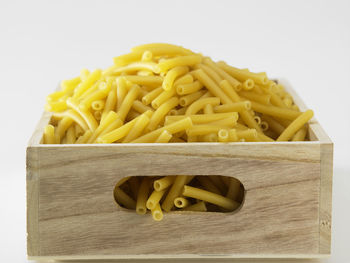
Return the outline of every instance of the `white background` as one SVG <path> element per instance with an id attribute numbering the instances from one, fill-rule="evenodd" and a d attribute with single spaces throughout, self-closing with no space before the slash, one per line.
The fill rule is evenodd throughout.
<path id="1" fill-rule="evenodd" d="M 348 251 L 349 246 L 350 168 L 349 161 L 350 115 L 350 1 L 149 1 L 1 1 L 0 6 L 0 155 L 1 164 L 0 185 L 0 259 L 5 262 L 26 262 L 25 241 L 25 150 L 26 144 L 43 110 L 46 95 L 55 88 L 60 79 L 75 77 L 84 66 L 89 69 L 102 68 L 112 65 L 112 57 L 126 52 L 134 45 L 152 42 L 166 42 L 178 44 L 239 67 L 247 67 L 254 71 L 266 71 L 270 77 L 286 77 L 310 108 L 314 109 L 317 118 L 335 144 L 334 160 L 333 227 L 333 256 L 325 262 L 347 262 L 350 258 Z"/>

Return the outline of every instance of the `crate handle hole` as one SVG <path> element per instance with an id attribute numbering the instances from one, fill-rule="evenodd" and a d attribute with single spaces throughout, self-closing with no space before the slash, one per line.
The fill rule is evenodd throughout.
<path id="1" fill-rule="evenodd" d="M 121 178 L 114 188 L 114 199 L 118 206 L 129 210 L 133 210 L 140 214 L 145 214 L 149 211 L 155 210 L 156 207 L 161 208 L 161 212 L 186 211 L 209 212 L 229 213 L 238 212 L 243 204 L 245 195 L 245 190 L 243 184 L 237 179 L 233 177 L 216 175 L 187 176 L 187 175 L 171 176 L 135 176 Z M 154 219 L 159 214 L 154 212 Z"/>

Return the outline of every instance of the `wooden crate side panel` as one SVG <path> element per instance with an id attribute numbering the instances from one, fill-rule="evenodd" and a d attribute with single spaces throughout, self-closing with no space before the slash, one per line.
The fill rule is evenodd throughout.
<path id="1" fill-rule="evenodd" d="M 321 151 L 321 170 L 320 193 L 320 253 L 323 254 L 330 255 L 331 251 L 331 236 L 332 214 L 332 191 L 333 169 L 333 144 L 331 140 L 328 136 L 323 129 L 320 124 L 316 123 L 310 125 L 310 129 L 313 135 L 316 139 L 320 141 Z"/>
<path id="2" fill-rule="evenodd" d="M 245 152 L 257 153 L 261 150 L 259 146 L 252 144 L 242 147 L 223 145 L 214 147 L 201 145 L 191 147 L 184 145 L 164 145 L 158 146 L 139 146 L 125 147 L 121 145 L 117 147 L 50 147 L 40 148 L 40 158 L 41 186 L 40 190 L 41 202 L 40 219 L 45 219 L 59 215 L 67 216 L 75 212 L 77 207 L 81 207 L 81 203 L 87 204 L 83 213 L 88 213 L 94 207 L 88 204 L 96 202 L 112 189 L 113 185 L 123 177 L 134 175 L 172 175 L 181 174 L 204 175 L 216 174 L 234 176 L 242 182 L 246 187 L 253 188 L 263 187 L 267 185 L 280 184 L 310 179 L 314 174 L 309 174 L 313 167 L 319 166 L 319 144 L 312 144 L 307 147 L 297 144 L 290 144 L 288 149 L 281 144 L 276 147 L 266 147 L 264 152 L 260 152 L 260 156 L 252 157 L 244 157 Z M 275 152 L 285 152 L 289 150 L 288 160 L 278 159 Z M 300 155 L 304 159 L 300 160 L 293 155 Z M 272 176 L 277 170 L 281 176 Z M 52 193 L 55 193 L 55 199 L 52 198 Z M 97 188 L 101 192 L 96 194 Z M 57 184 L 63 187 L 57 188 Z M 112 205 L 107 209 L 113 209 Z M 306 160 L 304 156 L 309 156 Z"/>
<path id="3" fill-rule="evenodd" d="M 39 217 L 39 185 L 38 162 L 38 148 L 27 148 L 26 161 L 26 198 L 27 202 L 26 206 L 27 218 L 27 253 L 29 256 L 36 255 L 40 255 Z"/>
<path id="4" fill-rule="evenodd" d="M 165 255 L 197 254 L 208 255 L 244 253 L 249 254 L 318 254 L 318 213 L 317 209 L 318 201 L 317 180 L 308 181 L 252 190 L 247 193 L 246 203 L 237 214 L 230 215 L 215 213 L 197 213 L 188 214 L 174 213 L 166 214 L 163 222 L 155 223 L 150 216 L 138 216 L 134 212 L 124 211 L 97 213 L 52 219 L 41 222 L 41 243 L 42 255 L 126 255 L 154 254 Z M 294 194 L 294 199 L 290 199 L 290 194 Z"/>
<path id="5" fill-rule="evenodd" d="M 258 253 L 271 254 L 317 254 L 319 250 L 319 221 L 318 214 L 320 165 L 318 144 L 310 144 L 306 147 L 291 143 L 288 160 L 282 160 L 274 152 L 282 152 L 283 144 L 277 146 L 275 150 L 269 149 L 257 156 L 248 158 L 242 158 L 247 151 L 253 151 L 262 148 L 253 144 L 238 147 L 225 145 L 213 147 L 171 145 L 143 147 L 143 145 L 128 147 L 44 147 L 40 148 L 41 167 L 40 172 L 40 247 L 42 256 L 88 255 L 159 254 L 234 254 L 254 254 Z M 120 178 L 129 175 L 173 175 L 175 174 L 216 174 L 234 176 L 244 184 L 247 192 L 244 205 L 238 213 L 232 214 L 213 213 L 209 214 L 186 214 L 174 213 L 166 214 L 164 220 L 158 223 L 153 221 L 150 216 L 141 216 L 116 206 L 112 193 L 114 185 Z M 300 160 L 294 156 L 309 156 Z"/>
<path id="6" fill-rule="evenodd" d="M 326 144 L 321 144 L 321 165 L 320 198 L 320 253 L 331 255 L 331 237 L 332 215 L 332 191 L 333 169 L 333 144 Z"/>
<path id="7" fill-rule="evenodd" d="M 330 138 L 325 132 L 319 123 L 312 123 L 309 127 L 309 131 L 310 137 L 314 140 L 320 141 L 321 168 L 320 189 L 320 254 L 331 255 L 331 236 L 332 214 L 332 191 L 333 169 L 333 144 Z"/>

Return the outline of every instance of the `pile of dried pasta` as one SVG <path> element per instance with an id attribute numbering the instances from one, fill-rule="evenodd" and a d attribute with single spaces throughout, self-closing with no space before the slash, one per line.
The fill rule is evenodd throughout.
<path id="1" fill-rule="evenodd" d="M 291 95 L 286 92 L 283 86 L 267 78 L 266 73 L 253 73 L 246 69 L 239 69 L 222 62 L 215 62 L 209 58 L 176 45 L 158 43 L 142 45 L 132 48 L 131 52 L 114 58 L 114 65 L 104 70 L 97 69 L 91 72 L 84 68 L 78 77 L 61 82 L 61 89 L 47 96 L 46 110 L 52 112 L 51 123 L 44 128 L 43 144 L 120 143 L 159 143 L 210 142 L 303 141 L 307 136 L 307 123 L 313 116 L 311 109 L 301 113 Z M 160 178 L 144 177 L 124 178 L 116 187 L 114 193 L 117 202 L 126 208 L 135 209 L 137 213 L 144 214 L 150 209 L 155 220 L 161 220 L 163 216 L 162 210 L 167 212 L 176 209 L 195 211 L 232 211 L 238 208 L 242 199 L 242 187 L 236 179 L 217 176 L 189 176 L 180 175 Z"/>
<path id="2" fill-rule="evenodd" d="M 51 124 L 46 126 L 44 132 L 44 143 L 49 144 L 59 143 L 63 144 L 82 143 L 132 143 L 203 142 L 239 142 L 304 140 L 307 132 L 305 124 L 314 115 L 311 110 L 300 112 L 292 97 L 284 90 L 283 86 L 267 78 L 266 73 L 253 73 L 246 69 L 239 69 L 222 62 L 215 62 L 209 58 L 179 46 L 168 44 L 147 44 L 132 48 L 131 53 L 114 58 L 114 65 L 104 70 L 97 69 L 91 72 L 84 68 L 78 77 L 61 82 L 61 89 L 47 96 L 46 110 L 52 112 Z"/>

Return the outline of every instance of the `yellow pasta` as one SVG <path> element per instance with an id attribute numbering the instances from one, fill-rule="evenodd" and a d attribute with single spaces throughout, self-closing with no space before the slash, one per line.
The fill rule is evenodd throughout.
<path id="1" fill-rule="evenodd" d="M 223 126 L 233 128 L 235 125 L 236 127 L 238 117 L 236 113 L 235 115 L 233 112 L 233 115 L 222 119 L 220 120 L 215 121 L 207 123 L 208 125 L 212 125 Z"/>
<path id="2" fill-rule="evenodd" d="M 73 122 L 73 119 L 71 117 L 67 116 L 65 117 L 63 117 L 59 122 L 55 130 L 55 134 L 61 139 L 64 137 L 65 133 L 70 126 Z"/>
<path id="3" fill-rule="evenodd" d="M 230 138 L 229 136 L 229 132 L 228 129 L 220 129 L 218 132 L 218 141 L 221 142 L 228 142 Z"/>
<path id="4" fill-rule="evenodd" d="M 219 98 L 222 103 L 224 104 L 232 102 L 230 99 L 220 88 L 209 76 L 205 74 L 203 70 L 200 69 L 198 70 L 193 71 L 193 75 L 214 95 Z"/>
<path id="5" fill-rule="evenodd" d="M 98 125 L 97 122 L 93 116 L 90 111 L 80 109 L 77 102 L 73 98 L 69 98 L 68 97 L 67 102 L 68 107 L 69 107 L 78 113 L 84 120 L 92 132 L 96 129 Z"/>
<path id="6" fill-rule="evenodd" d="M 97 101 L 106 98 L 108 94 L 110 91 L 111 87 L 109 85 L 109 88 L 103 89 L 104 90 L 99 89 L 92 93 L 88 96 L 86 97 L 80 102 L 79 107 L 83 110 L 88 110 L 94 101 Z"/>
<path id="7" fill-rule="evenodd" d="M 210 104 L 208 104 L 204 106 L 203 111 L 204 114 L 213 114 L 214 113 L 213 106 Z"/>
<path id="8" fill-rule="evenodd" d="M 154 87 L 158 87 L 162 84 L 163 80 L 163 78 L 159 76 L 144 76 L 130 75 L 126 75 L 121 77 L 128 81 L 129 81 L 132 83 L 139 85 L 149 86 Z"/>
<path id="9" fill-rule="evenodd" d="M 131 209 L 135 209 L 136 205 L 136 202 L 121 189 L 119 187 L 115 187 L 114 193 L 115 199 L 116 199 L 118 203 L 122 204 L 125 208 Z"/>
<path id="10" fill-rule="evenodd" d="M 210 176 L 209 178 L 213 183 L 220 191 L 221 193 L 225 193 L 226 191 L 226 187 L 225 185 L 220 178 L 222 176 Z"/>
<path id="11" fill-rule="evenodd" d="M 113 58 L 114 62 L 114 65 L 117 66 L 121 67 L 134 62 L 141 60 L 143 55 L 143 54 L 142 50 L 141 52 L 134 52 L 118 56 L 118 57 Z"/>
<path id="12" fill-rule="evenodd" d="M 161 221 L 163 219 L 163 215 L 159 202 L 151 211 L 153 219 L 156 221 Z"/>
<path id="13" fill-rule="evenodd" d="M 151 44 L 146 44 L 134 47 L 130 50 L 133 52 L 141 52 L 148 51 L 152 52 L 153 56 L 165 56 L 165 55 L 169 56 L 182 55 L 186 55 L 193 54 L 193 52 L 180 46 L 170 44 L 162 43 L 153 43 Z"/>
<path id="14" fill-rule="evenodd" d="M 174 205 L 178 208 L 184 208 L 190 205 L 190 203 L 186 198 L 182 197 L 178 197 L 174 199 Z"/>
<path id="15" fill-rule="evenodd" d="M 236 129 L 231 129 L 227 132 L 229 132 L 229 141 L 232 142 L 237 142 L 238 140 L 237 132 Z"/>
<path id="16" fill-rule="evenodd" d="M 177 85 L 176 90 L 177 94 L 182 95 L 190 94 L 194 92 L 199 91 L 204 86 L 199 81 L 195 81 L 195 82 L 188 84 Z"/>
<path id="17" fill-rule="evenodd" d="M 185 118 L 183 119 L 178 121 L 170 124 L 158 129 L 148 133 L 132 141 L 134 143 L 145 143 L 154 142 L 159 135 L 165 130 L 172 134 L 185 130 L 191 127 L 192 127 L 192 122 L 190 118 Z"/>
<path id="18" fill-rule="evenodd" d="M 223 62 L 219 62 L 216 64 L 232 76 L 237 79 L 240 80 L 252 79 L 255 83 L 264 85 L 268 83 L 269 80 L 268 79 L 265 75 L 265 74 L 252 73 L 248 71 L 243 70 L 230 66 Z"/>
<path id="19" fill-rule="evenodd" d="M 229 112 L 227 113 L 222 113 L 204 114 L 186 115 L 166 116 L 165 119 L 165 123 L 171 123 L 185 118 L 190 117 L 194 125 L 195 124 L 204 124 L 217 121 L 231 117 L 237 120 L 239 115 L 235 112 Z"/>
<path id="20" fill-rule="evenodd" d="M 149 186 L 150 182 L 149 178 L 147 177 L 145 177 L 142 181 L 140 186 L 139 188 L 136 205 L 136 212 L 139 214 L 145 214 L 147 211 L 146 204 L 148 195 L 150 188 Z"/>
<path id="21" fill-rule="evenodd" d="M 152 61 L 153 55 L 153 53 L 151 51 L 147 50 L 146 49 L 143 53 L 141 60 L 144 61 L 149 62 L 147 61 Z"/>
<path id="22" fill-rule="evenodd" d="M 270 129 L 278 134 L 281 134 L 285 128 L 277 121 L 271 117 L 267 115 L 264 115 L 262 118 L 262 120 L 267 122 L 269 126 Z"/>
<path id="23" fill-rule="evenodd" d="M 94 142 L 97 137 L 104 131 L 108 128 L 107 127 L 113 123 L 117 122 L 119 126 L 119 128 L 122 124 L 121 119 L 120 121 L 118 114 L 113 111 L 109 111 L 104 120 L 100 121 L 100 123 L 96 130 L 93 133 L 89 140 L 89 144 L 90 143 Z"/>
<path id="24" fill-rule="evenodd" d="M 253 110 L 264 114 L 285 119 L 292 120 L 296 119 L 297 117 L 301 115 L 301 113 L 290 109 L 282 108 L 270 105 L 264 105 L 253 101 L 251 102 L 252 108 Z"/>
<path id="25" fill-rule="evenodd" d="M 193 115 L 195 114 L 202 109 L 205 105 L 209 104 L 213 106 L 218 106 L 220 103 L 220 98 L 210 97 L 208 98 L 199 99 L 193 103 L 188 107 L 186 111 L 186 115 Z"/>
<path id="26" fill-rule="evenodd" d="M 142 133 L 144 129 L 150 121 L 150 118 L 145 114 L 141 114 L 135 123 L 132 127 L 132 128 L 123 140 L 122 142 L 125 143 L 127 143 L 140 136 Z"/>
<path id="27" fill-rule="evenodd" d="M 99 70 L 96 70 L 87 76 L 86 80 L 82 81 L 79 85 L 74 91 L 74 95 L 73 96 L 74 98 L 78 98 L 88 89 L 92 86 L 95 81 L 96 81 L 101 77 L 102 71 L 98 69 Z"/>
<path id="28" fill-rule="evenodd" d="M 238 139 L 245 139 L 245 141 L 249 141 L 250 142 L 259 140 L 258 139 L 258 134 L 256 130 L 254 129 L 248 129 L 246 130 L 237 130 L 236 132 Z"/>
<path id="29" fill-rule="evenodd" d="M 128 91 L 127 83 L 126 82 L 125 78 L 121 77 L 119 77 L 116 79 L 117 91 L 116 89 L 115 100 L 115 110 L 117 111 L 119 110 L 126 95 Z"/>
<path id="30" fill-rule="evenodd" d="M 92 135 L 92 132 L 89 130 L 87 130 L 84 134 L 79 137 L 75 142 L 75 144 L 81 144 L 88 143 L 89 139 Z"/>
<path id="31" fill-rule="evenodd" d="M 185 56 L 181 56 L 169 59 L 167 59 L 159 63 L 158 65 L 161 72 L 166 72 L 170 69 L 174 68 L 178 66 L 192 66 L 197 64 L 201 62 L 201 56 L 197 55 L 189 55 Z"/>
<path id="32" fill-rule="evenodd" d="M 175 198 L 179 196 L 182 190 L 182 189 L 186 182 L 186 176 L 184 175 L 177 175 L 175 179 L 166 197 L 161 206 L 164 211 L 169 212 L 173 207 Z"/>
<path id="33" fill-rule="evenodd" d="M 188 211 L 203 212 L 207 212 L 207 208 L 206 207 L 205 202 L 201 201 L 197 203 L 187 207 L 182 210 L 184 211 Z"/>
<path id="34" fill-rule="evenodd" d="M 171 109 L 172 109 L 178 105 L 178 98 L 176 97 L 174 97 L 165 102 L 154 112 L 148 125 L 146 128 L 146 131 L 151 131 L 157 128 L 158 124 L 161 122 Z"/>
<path id="35" fill-rule="evenodd" d="M 204 93 L 204 91 L 198 91 L 191 94 L 181 97 L 180 96 L 179 102 L 180 106 L 184 107 L 184 108 L 191 104 L 192 103 L 200 98 L 201 98 Z"/>
<path id="36" fill-rule="evenodd" d="M 97 141 L 100 143 L 111 143 L 116 141 L 126 136 L 130 131 L 134 125 L 141 117 L 142 116 L 146 115 L 149 117 L 151 116 L 152 112 L 145 112 L 144 114 L 123 125 L 123 126 L 118 127 L 115 129 L 105 134 L 98 137 Z"/>
<path id="37" fill-rule="evenodd" d="M 209 178 L 210 177 L 204 176 L 197 176 L 196 178 L 205 189 L 209 191 L 217 194 L 221 194 L 221 192 Z"/>
<path id="38" fill-rule="evenodd" d="M 186 185 L 183 188 L 183 192 L 181 193 L 185 196 L 198 199 L 204 201 L 217 205 L 229 211 L 232 211 L 239 207 L 239 203 L 226 197 L 201 189 Z"/>
<path id="39" fill-rule="evenodd" d="M 221 105 L 219 105 L 214 107 L 214 111 L 217 113 L 238 112 L 246 111 L 251 109 L 251 102 L 249 101 L 244 101 L 240 102 L 232 103 Z"/>
<path id="40" fill-rule="evenodd" d="M 232 177 L 231 179 L 230 177 L 229 187 L 227 192 L 226 197 L 232 200 L 237 200 L 240 190 L 240 183 L 237 179 Z"/>
<path id="41" fill-rule="evenodd" d="M 104 108 L 102 112 L 101 120 L 103 120 L 110 111 L 114 111 L 116 107 L 117 99 L 116 90 L 118 89 L 114 86 L 113 86 L 108 94 L 107 99 L 106 97 Z"/>
<path id="42" fill-rule="evenodd" d="M 203 63 L 207 65 L 219 75 L 222 79 L 226 79 L 232 86 L 233 87 L 238 91 L 240 90 L 241 83 L 223 70 L 218 66 L 209 58 L 205 58 L 203 61 Z"/>
<path id="43" fill-rule="evenodd" d="M 294 120 L 282 133 L 277 139 L 277 141 L 287 141 L 292 138 L 294 134 L 306 124 L 313 116 L 313 111 L 311 110 L 307 110 L 307 111 L 303 113 Z"/>
<path id="44" fill-rule="evenodd" d="M 73 91 L 81 82 L 81 78 L 79 77 L 75 77 L 75 78 L 67 80 L 63 80 L 60 84 L 62 91 L 68 93 Z"/>
<path id="45" fill-rule="evenodd" d="M 229 127 L 225 126 L 209 125 L 202 124 L 204 125 L 196 125 L 186 130 L 187 135 L 190 136 L 205 135 L 211 133 L 217 133 L 219 130 L 227 128 Z"/>
<path id="46" fill-rule="evenodd" d="M 135 176 L 133 176 L 128 180 L 127 180 L 130 187 L 131 192 L 134 200 L 137 200 L 138 193 L 139 187 L 139 177 Z M 146 205 L 147 207 L 147 202 Z"/>
<path id="47" fill-rule="evenodd" d="M 146 203 L 146 205 L 147 209 L 151 210 L 155 208 L 158 203 L 159 205 L 159 203 L 161 199 L 165 193 L 166 190 L 162 190 L 160 191 L 154 190 L 147 200 Z"/>
<path id="48" fill-rule="evenodd" d="M 170 134 L 167 130 L 164 130 L 159 136 L 156 140 L 155 143 L 168 143 L 173 136 L 174 135 Z"/>
<path id="49" fill-rule="evenodd" d="M 45 110 L 51 112 L 59 112 L 63 111 L 67 109 L 67 105 L 65 100 L 61 100 L 57 101 L 49 101 L 45 106 Z"/>
<path id="50" fill-rule="evenodd" d="M 72 124 L 68 129 L 66 135 L 66 143 L 69 144 L 74 144 L 76 140 L 75 132 L 75 128 Z"/>
<path id="51" fill-rule="evenodd" d="M 179 66 L 175 67 L 170 70 L 167 73 L 163 81 L 162 86 L 164 90 L 169 90 L 173 88 L 174 81 L 180 76 L 184 75 L 185 74 L 189 71 L 189 68 L 186 66 Z"/>
<path id="52" fill-rule="evenodd" d="M 100 111 L 104 108 L 105 104 L 106 103 L 102 100 L 97 100 L 93 102 L 92 101 L 91 108 L 96 111 Z M 102 116 L 102 113 L 101 114 Z"/>
<path id="53" fill-rule="evenodd" d="M 258 94 L 254 92 L 248 91 L 243 91 L 239 92 L 239 94 L 240 96 L 249 100 L 255 101 L 260 103 L 268 105 L 270 104 L 271 96 L 270 94 Z"/>
<path id="54" fill-rule="evenodd" d="M 154 181 L 154 185 L 153 186 L 156 191 L 161 191 L 169 187 L 174 181 L 176 177 L 174 176 L 168 176 Z"/>
<path id="55" fill-rule="evenodd" d="M 54 127 L 53 125 L 46 125 L 44 129 L 44 143 L 47 144 L 55 144 L 56 142 Z"/>
<path id="56" fill-rule="evenodd" d="M 215 83 L 218 84 L 222 81 L 222 79 L 219 74 L 216 73 L 218 72 L 216 72 L 211 68 L 206 65 L 202 64 L 200 64 L 196 66 L 196 69 L 200 69 L 203 70 L 204 73 L 208 75 L 208 77 L 209 77 L 213 80 L 214 80 Z"/>
<path id="57" fill-rule="evenodd" d="M 101 80 L 98 80 L 79 97 L 77 98 L 75 98 L 79 103 L 87 97 L 91 95 L 93 93 L 99 88 L 100 84 L 105 83 Z"/>
<path id="58" fill-rule="evenodd" d="M 122 67 L 116 66 L 113 67 L 108 70 L 105 74 L 110 75 L 119 75 L 122 73 L 127 73 L 134 72 L 142 70 L 147 70 L 151 71 L 155 73 L 159 73 L 159 68 L 157 64 L 153 62 L 147 62 L 143 61 L 141 62 L 135 62 Z"/>
<path id="59" fill-rule="evenodd" d="M 307 130 L 305 126 L 303 127 L 298 131 L 295 134 L 292 138 L 292 141 L 304 141 L 307 133 Z"/>
<path id="60" fill-rule="evenodd" d="M 163 103 L 174 96 L 176 92 L 175 88 L 165 91 L 163 91 L 153 100 L 151 104 L 154 109 L 158 109 Z"/>
<path id="61" fill-rule="evenodd" d="M 246 79 L 242 84 L 241 86 L 246 90 L 250 90 L 254 88 L 255 84 L 253 80 L 251 79 Z"/>
<path id="62" fill-rule="evenodd" d="M 154 110 L 152 108 L 145 105 L 140 101 L 136 100 L 135 100 L 132 105 L 132 109 L 133 109 L 138 112 L 141 113 L 143 113 L 149 110 L 152 111 Z"/>
<path id="63" fill-rule="evenodd" d="M 178 78 L 174 83 L 174 85 L 175 87 L 179 85 L 183 85 L 192 83 L 193 82 L 193 78 L 191 74 L 187 74 L 183 76 Z"/>
<path id="64" fill-rule="evenodd" d="M 262 131 L 264 132 L 268 130 L 269 128 L 269 126 L 267 122 L 263 121 L 261 121 L 259 125 Z"/>
<path id="65" fill-rule="evenodd" d="M 148 105 L 158 96 L 162 93 L 163 89 L 160 87 L 158 88 L 157 88 L 148 93 L 142 97 L 142 102 L 144 105 Z"/>
<path id="66" fill-rule="evenodd" d="M 133 47 L 130 53 L 115 57 L 113 65 L 103 70 L 92 70 L 82 69 L 77 77 L 65 80 L 60 83 L 60 90 L 47 95 L 45 109 L 53 114 L 50 121 L 44 128 L 42 142 L 46 144 L 141 143 L 195 143 L 208 142 L 229 143 L 228 148 L 238 143 L 239 147 L 248 142 L 277 143 L 281 141 L 303 141 L 309 139 L 307 122 L 314 116 L 311 110 L 301 112 L 291 96 L 281 84 L 268 78 L 265 72 L 254 73 L 246 69 L 240 69 L 222 62 L 215 62 L 210 58 L 177 45 L 162 43 L 153 43 Z M 244 197 L 244 190 L 238 179 L 216 175 L 202 176 L 178 176 L 151 177 L 143 176 L 124 178 L 118 182 L 114 192 L 115 199 L 123 208 L 136 209 L 137 213 L 144 214 L 149 210 L 156 221 L 163 220 L 163 211 L 201 211 L 230 212 L 239 207 Z"/>
<path id="67" fill-rule="evenodd" d="M 129 91 L 125 97 L 117 113 L 119 117 L 122 121 L 124 121 L 127 115 L 138 95 L 140 91 L 140 87 L 137 85 L 133 85 L 133 86 Z"/>
<path id="68" fill-rule="evenodd" d="M 229 95 L 232 100 L 232 102 L 239 102 L 241 99 L 227 80 L 223 80 L 220 84 L 220 87 Z M 255 128 L 257 131 L 261 132 L 261 130 L 259 126 L 250 114 L 246 111 L 242 111 L 241 113 L 240 111 L 240 116 L 245 123 L 251 128 Z"/>

